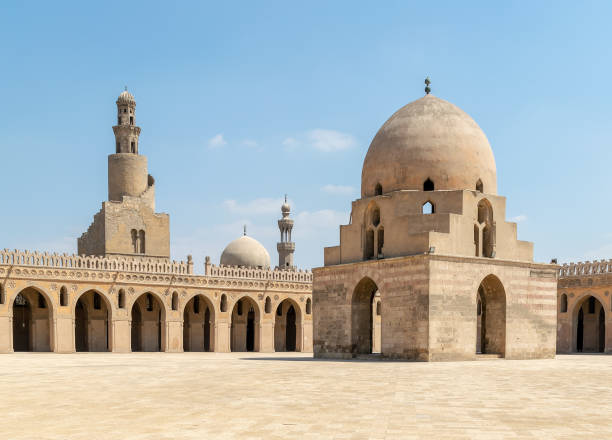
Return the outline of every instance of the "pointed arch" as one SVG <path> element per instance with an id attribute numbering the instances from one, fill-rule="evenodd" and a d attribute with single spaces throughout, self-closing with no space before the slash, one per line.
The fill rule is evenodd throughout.
<path id="1" fill-rule="evenodd" d="M 13 325 L 13 338 L 12 342 L 14 351 L 54 351 L 54 328 L 53 324 L 55 309 L 54 305 L 49 295 L 41 288 L 34 286 L 29 286 L 18 292 L 12 299 L 10 306 Z"/>
<path id="2" fill-rule="evenodd" d="M 132 304 L 131 313 L 131 318 L 132 351 L 143 351 L 147 352 L 166 351 L 166 319 L 167 313 L 165 303 L 160 295 L 151 291 L 140 294 Z"/>
<path id="3" fill-rule="evenodd" d="M 274 347 L 276 352 L 289 351 L 302 351 L 302 312 L 298 303 L 294 300 L 290 298 L 286 298 L 277 305 L 277 311 L 281 312 L 275 314 L 274 333 Z"/>
<path id="4" fill-rule="evenodd" d="M 489 354 L 497 354 L 504 357 L 506 349 L 506 296 L 504 286 L 498 277 L 491 274 L 484 278 L 481 282 L 477 290 L 475 303 L 476 325 L 476 353 Z"/>
<path id="5" fill-rule="evenodd" d="M 183 309 L 183 351 L 192 351 L 203 352 L 214 351 L 215 329 L 215 311 L 213 301 L 204 294 L 200 293 L 192 296 L 186 303 Z"/>
<path id="6" fill-rule="evenodd" d="M 361 354 L 369 354 L 373 352 L 373 340 L 374 320 L 373 311 L 375 311 L 374 302 L 376 293 L 378 292 L 378 287 L 374 281 L 368 277 L 364 277 L 356 284 L 351 300 L 351 349 L 353 356 Z"/>
<path id="7" fill-rule="evenodd" d="M 112 304 L 110 299 L 100 291 L 95 289 L 89 289 L 80 293 L 76 298 L 73 306 L 74 332 L 75 350 L 80 351 L 99 352 L 112 351 Z"/>
<path id="8" fill-rule="evenodd" d="M 243 296 L 236 301 L 232 309 L 231 318 L 230 341 L 231 347 L 231 351 L 260 351 L 260 333 L 261 313 L 257 302 L 252 298 L 248 296 Z M 239 307 L 242 313 L 238 314 Z"/>
<path id="9" fill-rule="evenodd" d="M 434 191 L 435 187 L 434 182 L 429 178 L 427 178 L 424 183 L 423 186 L 423 191 Z"/>

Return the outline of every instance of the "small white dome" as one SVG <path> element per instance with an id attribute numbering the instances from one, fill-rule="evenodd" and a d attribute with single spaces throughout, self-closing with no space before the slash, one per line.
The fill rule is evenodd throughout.
<path id="1" fill-rule="evenodd" d="M 248 236 L 244 235 L 233 241 L 227 245 L 222 254 L 220 260 L 220 265 L 237 266 L 241 266 L 255 268 L 270 269 L 270 255 L 261 243 Z"/>

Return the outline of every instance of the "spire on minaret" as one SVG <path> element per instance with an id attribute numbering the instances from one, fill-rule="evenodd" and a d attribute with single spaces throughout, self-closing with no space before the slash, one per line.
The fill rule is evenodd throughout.
<path id="1" fill-rule="evenodd" d="M 277 243 L 277 248 L 279 255 L 279 263 L 278 267 L 281 269 L 290 270 L 296 270 L 293 261 L 293 256 L 295 249 L 295 243 L 291 241 L 292 228 L 294 223 L 293 219 L 289 218 L 290 214 L 290 206 L 287 200 L 287 196 L 285 193 L 285 201 L 281 207 L 282 218 L 278 220 L 278 224 L 280 232 L 280 242 Z"/>

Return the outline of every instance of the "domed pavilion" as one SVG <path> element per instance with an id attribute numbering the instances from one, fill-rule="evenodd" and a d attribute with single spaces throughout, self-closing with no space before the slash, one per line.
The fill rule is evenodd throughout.
<path id="1" fill-rule="evenodd" d="M 352 202 L 351 223 L 340 227 L 340 245 L 324 249 L 324 267 L 314 270 L 313 295 L 315 356 L 348 358 L 375 354 L 383 357 L 419 360 L 469 360 L 482 356 L 520 359 L 553 357 L 555 353 L 556 313 L 556 265 L 533 263 L 533 243 L 517 240 L 517 224 L 505 220 L 506 199 L 498 195 L 495 159 L 487 137 L 475 121 L 457 106 L 432 95 L 427 81 L 426 95 L 398 110 L 383 124 L 370 144 L 362 169 L 361 198 Z"/>

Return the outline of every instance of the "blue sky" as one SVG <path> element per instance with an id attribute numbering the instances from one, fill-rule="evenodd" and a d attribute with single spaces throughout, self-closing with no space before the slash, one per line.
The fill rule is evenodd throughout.
<path id="1" fill-rule="evenodd" d="M 268 249 L 275 263 L 281 199 L 288 192 L 295 218 L 296 264 L 308 268 L 322 265 L 323 246 L 338 244 L 338 224 L 347 222 L 351 201 L 358 197 L 362 162 L 371 139 L 382 124 L 397 108 L 423 95 L 423 77 L 431 76 L 433 93 L 458 105 L 475 119 L 490 139 L 497 162 L 499 193 L 507 197 L 507 218 L 517 220 L 519 239 L 534 241 L 537 261 L 558 257 L 562 261 L 612 257 L 612 205 L 609 201 L 611 149 L 612 45 L 612 2 L 303 2 L 297 5 L 286 2 L 4 2 L 0 8 L 0 148 L 3 156 L 0 228 L 0 247 L 76 252 L 76 238 L 85 231 L 107 196 L 106 156 L 114 150 L 115 99 L 126 84 L 137 100 L 137 122 L 142 128 L 140 152 L 148 156 L 150 173 L 156 178 L 157 209 L 170 214 L 172 258 L 181 259 L 192 252 L 199 271 L 207 254 L 217 262 L 224 245 L 241 234 L 243 223 Z"/>

